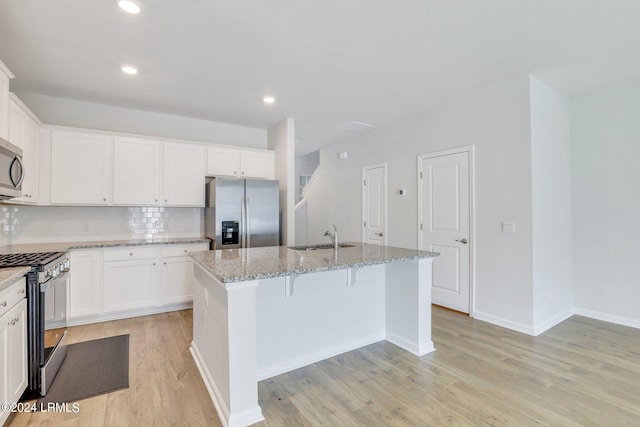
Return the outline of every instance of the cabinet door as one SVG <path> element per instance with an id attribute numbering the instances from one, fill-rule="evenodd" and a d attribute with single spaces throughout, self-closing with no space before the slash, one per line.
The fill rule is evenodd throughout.
<path id="1" fill-rule="evenodd" d="M 165 206 L 204 206 L 204 195 L 205 175 L 204 171 L 205 159 L 205 148 L 197 145 L 165 143 L 164 148 L 164 196 L 163 201 Z"/>
<path id="2" fill-rule="evenodd" d="M 236 149 L 219 147 L 209 147 L 207 155 L 207 175 L 212 176 L 240 176 L 240 150 Z"/>
<path id="3" fill-rule="evenodd" d="M 104 312 L 110 312 L 148 307 L 154 305 L 156 299 L 155 295 L 156 291 L 157 269 L 155 258 L 154 260 L 121 261 L 109 262 L 104 263 Z"/>
<path id="4" fill-rule="evenodd" d="M 7 400 L 3 401 L 12 403 L 17 402 L 26 388 L 28 383 L 27 374 L 27 319 L 26 315 L 27 305 L 26 299 L 22 299 L 13 309 L 3 316 L 3 325 L 6 325 L 6 357 L 7 369 L 6 373 L 7 389 Z"/>
<path id="5" fill-rule="evenodd" d="M 163 288 L 164 294 L 162 300 L 163 304 L 179 303 L 192 301 L 193 295 L 193 263 L 190 257 L 173 257 L 163 259 Z"/>
<path id="6" fill-rule="evenodd" d="M 68 310 L 68 315 L 69 319 L 86 316 L 97 315 L 102 312 L 102 258 L 100 250 L 95 250 L 77 251 L 75 250 L 70 252 L 70 263 L 71 267 L 68 296 L 69 303 Z"/>
<path id="7" fill-rule="evenodd" d="M 9 83 L 10 77 L 3 71 L 4 65 L 0 62 L 0 137 L 8 140 L 9 134 Z"/>
<path id="8" fill-rule="evenodd" d="M 274 179 L 274 152 L 270 151 L 251 151 L 243 150 L 241 153 L 241 176 L 245 178 L 257 178 Z"/>
<path id="9" fill-rule="evenodd" d="M 104 205 L 111 203 L 112 195 L 112 158 L 113 142 L 111 137 L 106 135 L 58 131 L 53 131 L 51 147 L 51 204 Z"/>
<path id="10" fill-rule="evenodd" d="M 9 102 L 9 134 L 8 138 L 9 142 L 21 148 L 24 148 L 24 142 L 26 134 L 26 128 L 27 114 L 17 102 L 12 97 Z"/>
<path id="11" fill-rule="evenodd" d="M 113 203 L 121 205 L 155 205 L 159 204 L 160 176 L 160 142 L 141 139 L 115 137 L 114 145 L 114 188 Z"/>
<path id="12" fill-rule="evenodd" d="M 10 313 L 0 316 L 0 404 L 5 403 L 11 403 L 8 397 L 8 381 L 7 374 L 8 370 L 7 359 L 7 352 L 4 350 L 8 348 L 8 329 L 10 326 Z M 3 425 L 4 422 L 8 417 L 10 413 L 2 410 L 3 405 L 0 405 L 0 425 Z"/>

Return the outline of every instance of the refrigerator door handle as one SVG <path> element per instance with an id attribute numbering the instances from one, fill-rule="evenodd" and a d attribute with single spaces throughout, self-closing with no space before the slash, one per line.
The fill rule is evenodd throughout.
<path id="1" fill-rule="evenodd" d="M 245 198 L 245 232 L 246 246 L 244 246 L 248 248 L 251 247 L 251 239 L 250 220 L 249 222 L 250 216 L 250 200 L 249 198 Z"/>
<path id="2" fill-rule="evenodd" d="M 240 233 L 240 247 L 245 249 L 246 245 L 246 234 L 245 230 L 246 226 L 246 200 L 245 198 L 241 198 L 241 214 L 239 231 Z"/>

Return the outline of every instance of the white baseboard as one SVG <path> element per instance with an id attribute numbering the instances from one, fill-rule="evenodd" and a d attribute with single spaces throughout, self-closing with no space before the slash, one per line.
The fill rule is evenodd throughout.
<path id="1" fill-rule="evenodd" d="M 475 310 L 473 313 L 473 318 L 493 324 L 499 326 L 519 332 L 529 335 L 534 335 L 534 329 L 530 326 L 492 315 Z"/>
<path id="2" fill-rule="evenodd" d="M 193 305 L 190 301 L 186 303 L 178 303 L 167 305 L 150 307 L 139 309 L 100 314 L 100 315 L 87 316 L 71 318 L 67 320 L 67 326 L 76 326 L 130 318 L 131 318 L 182 310 L 191 309 Z"/>
<path id="3" fill-rule="evenodd" d="M 428 353 L 435 351 L 435 347 L 432 340 L 430 340 L 427 342 L 417 345 L 403 337 L 394 333 L 387 331 L 386 334 L 386 340 L 399 347 L 413 354 L 418 356 L 422 356 Z"/>
<path id="4" fill-rule="evenodd" d="M 258 382 L 290 371 L 291 371 L 326 359 L 350 351 L 384 340 L 385 340 L 385 332 L 383 330 L 379 332 L 365 337 L 352 340 L 333 346 L 323 348 L 310 353 L 298 356 L 273 364 L 266 366 L 259 366 L 257 372 Z"/>
<path id="5" fill-rule="evenodd" d="M 533 331 L 533 335 L 537 336 L 541 334 L 555 326 L 571 317 L 575 314 L 575 309 L 571 308 L 565 312 L 552 318 L 540 323 L 534 325 Z"/>
<path id="6" fill-rule="evenodd" d="M 581 308 L 575 308 L 575 314 L 582 316 L 587 317 L 594 319 L 608 322 L 616 324 L 640 329 L 640 320 L 625 317 L 597 311 Z"/>
<path id="7" fill-rule="evenodd" d="M 215 407 L 221 422 L 224 427 L 243 427 L 251 425 L 264 420 L 261 409 L 259 405 L 239 413 L 231 414 L 207 367 L 201 354 L 198 349 L 196 344 L 192 341 L 190 347 L 190 351 L 213 403 Z"/>

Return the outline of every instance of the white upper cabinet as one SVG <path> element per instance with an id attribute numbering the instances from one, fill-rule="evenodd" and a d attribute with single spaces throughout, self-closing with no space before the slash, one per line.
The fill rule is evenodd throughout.
<path id="1" fill-rule="evenodd" d="M 246 178 L 257 178 L 274 179 L 274 173 L 275 153 L 272 151 L 257 151 L 241 150 L 241 177 Z"/>
<path id="2" fill-rule="evenodd" d="M 188 144 L 164 143 L 164 187 L 162 203 L 166 206 L 204 206 L 205 162 L 205 148 L 201 146 Z"/>
<path id="3" fill-rule="evenodd" d="M 51 147 L 51 204 L 96 205 L 107 205 L 112 203 L 113 183 L 113 140 L 111 136 L 99 134 L 54 130 L 52 134 Z"/>
<path id="4" fill-rule="evenodd" d="M 10 94 L 9 115 L 9 141 L 23 150 L 23 160 L 25 172 L 25 176 L 22 186 L 22 197 L 14 199 L 11 202 L 19 202 L 29 204 L 36 204 L 38 201 L 38 186 L 39 152 L 40 124 L 35 120 L 33 115 L 28 109 L 14 94 Z"/>
<path id="5" fill-rule="evenodd" d="M 207 167 L 207 175 L 212 176 L 233 176 L 243 178 L 257 178 L 274 179 L 274 152 L 266 150 L 246 150 L 222 147 L 209 147 L 207 157 L 208 162 Z"/>
<path id="6" fill-rule="evenodd" d="M 115 137 L 114 146 L 114 186 L 113 203 L 117 205 L 142 205 L 147 206 L 160 204 L 160 143 L 156 141 L 132 138 Z"/>
<path id="7" fill-rule="evenodd" d="M 6 66 L 0 60 L 0 137 L 8 140 L 9 134 L 9 82 L 14 76 Z"/>
<path id="8" fill-rule="evenodd" d="M 217 147 L 209 147 L 207 155 L 207 175 L 215 176 L 219 175 L 228 176 L 240 176 L 240 159 L 239 150 L 231 148 Z"/>

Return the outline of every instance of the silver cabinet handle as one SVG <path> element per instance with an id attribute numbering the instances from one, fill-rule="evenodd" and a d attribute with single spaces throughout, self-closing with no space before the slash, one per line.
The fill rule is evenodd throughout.
<path id="1" fill-rule="evenodd" d="M 156 266 L 156 262 L 155 263 L 154 261 L 153 266 Z"/>
<path id="2" fill-rule="evenodd" d="M 22 288 L 17 292 L 20 294 L 25 294 L 25 290 L 26 289 Z"/>
<path id="3" fill-rule="evenodd" d="M 374 234 L 381 237 L 383 236 L 383 233 L 381 232 L 377 233 Z"/>
<path id="4" fill-rule="evenodd" d="M 7 306 L 7 302 L 5 301 L 3 301 L 0 305 L 0 306 L 5 307 Z"/>
<path id="5" fill-rule="evenodd" d="M 456 242 L 460 242 L 464 244 L 467 244 L 468 242 L 469 241 L 465 238 L 459 240 L 455 240 Z"/>
<path id="6" fill-rule="evenodd" d="M 188 251 L 189 250 L 185 249 L 184 252 L 187 253 Z"/>
<path id="7" fill-rule="evenodd" d="M 167 265 L 167 262 L 163 262 L 164 265 Z"/>
<path id="8" fill-rule="evenodd" d="M 106 202 L 107 200 L 107 198 L 103 198 L 103 201 Z"/>
<path id="9" fill-rule="evenodd" d="M 133 253 L 128 254 L 131 256 L 133 256 Z"/>

